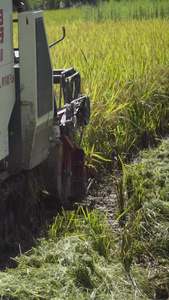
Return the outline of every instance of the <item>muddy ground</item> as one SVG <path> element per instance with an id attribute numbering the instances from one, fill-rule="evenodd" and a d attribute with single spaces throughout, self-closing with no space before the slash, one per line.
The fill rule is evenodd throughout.
<path id="1" fill-rule="evenodd" d="M 88 209 L 93 209 L 95 208 L 102 212 L 104 216 L 108 210 L 107 216 L 107 220 L 109 225 L 117 227 L 117 225 L 115 221 L 119 213 L 119 203 L 117 193 L 117 173 L 115 177 L 115 175 L 108 174 L 104 174 L 102 177 L 93 179 L 93 181 L 91 185 L 87 191 L 86 195 L 83 200 L 82 203 L 77 203 L 90 208 Z"/>

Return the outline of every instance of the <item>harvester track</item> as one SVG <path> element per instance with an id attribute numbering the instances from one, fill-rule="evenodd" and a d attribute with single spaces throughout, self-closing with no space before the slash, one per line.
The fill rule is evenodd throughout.
<path id="1" fill-rule="evenodd" d="M 38 190 L 35 182 L 33 182 L 33 178 L 32 173 L 28 173 L 25 175 L 23 171 L 19 175 L 10 177 L 5 183 L 1 183 L 0 208 L 0 251 L 2 258 L 5 253 L 17 253 L 20 245 L 24 248 L 38 230 L 41 219 L 40 215 L 40 207 L 38 201 Z"/>

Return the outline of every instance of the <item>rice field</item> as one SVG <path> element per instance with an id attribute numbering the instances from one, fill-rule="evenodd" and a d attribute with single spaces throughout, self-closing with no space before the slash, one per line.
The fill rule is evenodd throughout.
<path id="1" fill-rule="evenodd" d="M 87 128 L 83 141 L 83 145 L 86 150 L 86 154 L 90 157 L 90 153 L 92 148 L 106 158 L 118 157 L 118 155 L 124 157 L 129 156 L 134 152 L 143 147 L 147 147 L 149 144 L 156 145 L 158 137 L 165 134 L 168 129 L 168 85 L 169 43 L 168 38 L 169 32 L 168 19 L 138 20 L 122 20 L 117 22 L 109 20 L 102 22 L 98 22 L 78 20 L 70 22 L 69 20 L 55 25 L 54 18 L 49 20 L 49 12 L 45 12 L 45 18 L 47 25 L 47 31 L 50 43 L 62 35 L 61 27 L 64 25 L 66 29 L 66 37 L 64 41 L 51 50 L 52 61 L 54 68 L 67 68 L 73 66 L 80 72 L 83 78 L 83 82 L 84 92 L 91 98 L 91 119 L 90 124 Z M 52 15 L 56 14 L 52 11 Z"/>
<path id="2" fill-rule="evenodd" d="M 103 158 L 110 159 L 120 157 L 125 160 L 129 158 L 141 148 L 151 145 L 157 145 L 158 138 L 166 134 L 169 120 L 168 103 L 169 88 L 168 81 L 169 74 L 168 70 L 169 60 L 169 28 L 168 24 L 169 6 L 168 1 L 143 1 L 119 1 L 111 1 L 96 8 L 89 7 L 52 11 L 44 11 L 44 15 L 49 44 L 58 39 L 62 36 L 62 25 L 66 28 L 66 39 L 51 49 L 52 64 L 55 69 L 74 67 L 81 73 L 84 91 L 91 99 L 91 121 L 85 132 L 83 143 L 87 159 L 91 163 L 93 153 L 99 153 Z M 105 10 L 110 13 L 112 9 L 120 14 L 119 18 L 104 16 Z M 102 15 L 98 21 L 96 16 L 99 10 Z M 145 14 L 151 10 L 151 17 Z M 165 11 L 165 16 L 162 17 L 161 11 Z M 130 16 L 129 12 L 137 15 Z M 142 12 L 141 16 L 138 12 Z"/>

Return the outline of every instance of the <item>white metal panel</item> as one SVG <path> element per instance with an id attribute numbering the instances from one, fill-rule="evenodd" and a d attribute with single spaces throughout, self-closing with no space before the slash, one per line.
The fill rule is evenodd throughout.
<path id="1" fill-rule="evenodd" d="M 36 29 L 35 20 L 38 18 L 43 18 L 42 10 L 38 12 L 32 11 L 34 12 L 25 12 L 19 15 L 19 42 L 20 64 L 20 79 L 21 101 L 21 112 L 22 134 L 22 139 L 23 143 L 22 147 L 23 151 L 23 169 L 31 169 L 42 161 L 47 157 L 50 143 L 49 142 L 51 127 L 53 120 L 54 110 L 53 103 L 51 110 L 46 113 L 40 117 L 38 117 L 38 92 L 37 88 L 38 84 L 37 79 L 37 60 Z M 52 100 L 54 99 L 53 93 L 52 82 L 51 80 L 52 96 Z"/>
<path id="2" fill-rule="evenodd" d="M 13 42 L 13 35 L 12 12 L 12 0 L 0 0 L 0 160 L 4 158 L 9 154 L 8 143 L 8 126 L 15 100 L 15 89 L 14 66 Z"/>

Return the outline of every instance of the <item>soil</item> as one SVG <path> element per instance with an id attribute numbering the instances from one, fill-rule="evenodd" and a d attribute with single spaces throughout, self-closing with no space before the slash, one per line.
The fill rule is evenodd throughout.
<path id="1" fill-rule="evenodd" d="M 112 230 L 117 230 L 119 229 L 119 225 L 118 220 L 116 223 L 116 219 L 118 215 L 119 217 L 119 202 L 117 194 L 117 181 L 118 177 L 117 174 L 113 175 L 109 174 L 104 174 L 101 178 L 97 178 L 93 179 L 92 183 L 81 203 L 78 202 L 78 205 L 82 205 L 89 208 L 89 209 L 93 209 L 95 208 L 102 212 L 104 216 L 105 215 L 107 211 L 107 221 L 110 226 L 111 226 Z"/>

